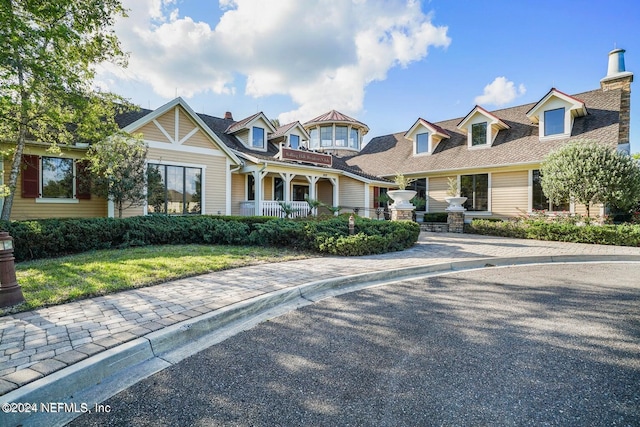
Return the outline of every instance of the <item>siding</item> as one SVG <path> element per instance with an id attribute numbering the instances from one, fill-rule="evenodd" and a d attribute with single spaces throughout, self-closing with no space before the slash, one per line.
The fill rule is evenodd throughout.
<path id="1" fill-rule="evenodd" d="M 240 202 L 247 200 L 245 196 L 246 179 L 246 175 L 234 173 L 231 178 L 232 178 L 231 193 L 231 215 L 240 215 Z"/>
<path id="2" fill-rule="evenodd" d="M 428 181 L 428 212 L 445 212 L 445 209 L 449 206 L 445 199 L 447 197 L 448 183 L 448 177 L 430 177 Z"/>
<path id="3" fill-rule="evenodd" d="M 22 198 L 22 180 L 19 175 L 11 213 L 11 220 L 40 219 L 57 218 L 105 217 L 107 214 L 107 204 L 106 200 L 92 195 L 90 200 L 78 200 L 78 203 L 36 203 L 36 198 Z M 44 148 L 36 147 L 27 147 L 24 154 L 31 154 L 41 156 L 51 156 Z M 67 158 L 79 159 L 84 157 L 84 151 L 75 150 L 63 152 L 60 157 Z M 4 160 L 4 183 L 8 184 L 11 165 L 11 159 Z"/>
<path id="4" fill-rule="evenodd" d="M 197 126 L 187 115 L 181 108 L 179 111 L 179 140 L 181 140 L 190 132 Z"/>
<path id="5" fill-rule="evenodd" d="M 491 173 L 491 187 L 492 205 L 491 203 L 492 216 L 496 216 L 502 218 L 508 218 L 520 216 L 528 211 L 529 204 L 528 171 L 513 171 L 514 172 Z"/>
<path id="6" fill-rule="evenodd" d="M 344 207 L 343 211 L 351 211 L 352 208 L 357 207 L 361 208 L 364 207 L 364 183 L 348 177 L 340 177 L 339 182 L 339 204 Z"/>
<path id="7" fill-rule="evenodd" d="M 333 186 L 330 181 L 326 180 L 319 180 L 317 184 L 317 199 L 322 202 L 328 205 L 333 206 Z M 318 209 L 318 214 L 330 214 L 329 210 L 323 207 Z"/>
<path id="8" fill-rule="evenodd" d="M 175 137 L 175 110 L 171 110 L 156 119 L 156 120 L 164 129 L 172 139 Z"/>
<path id="9" fill-rule="evenodd" d="M 152 123 L 148 123 L 139 129 L 135 130 L 133 134 L 141 133 L 144 135 L 144 139 L 148 141 L 154 141 L 166 143 L 171 143 L 166 137 L 155 124 L 156 123 L 150 122 Z"/>

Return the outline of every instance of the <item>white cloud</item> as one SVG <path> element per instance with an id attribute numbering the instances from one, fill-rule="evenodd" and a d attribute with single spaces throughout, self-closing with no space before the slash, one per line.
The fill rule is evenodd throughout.
<path id="1" fill-rule="evenodd" d="M 105 67 L 120 79 L 147 82 L 161 97 L 172 98 L 176 92 L 187 98 L 199 93 L 229 94 L 235 92 L 238 74 L 246 76 L 246 87 L 238 89 L 249 96 L 288 95 L 300 107 L 279 117 L 282 122 L 298 119 L 305 120 L 334 108 L 349 114 L 355 114 L 362 110 L 365 88 L 372 81 L 385 79 L 388 71 L 395 66 L 405 67 L 424 58 L 430 46 L 445 47 L 450 43 L 446 27 L 433 25 L 431 16 L 423 13 L 417 0 L 353 1 L 339 0 L 222 0 L 218 3 L 223 13 L 215 27 L 188 16 L 180 16 L 175 1 L 159 0 L 124 0 L 125 6 L 130 9 L 129 17 L 118 23 L 115 30 L 125 50 L 130 52 L 129 67 L 121 73 Z"/>
<path id="2" fill-rule="evenodd" d="M 493 82 L 486 86 L 485 86 L 483 95 L 477 96 L 474 101 L 479 105 L 492 105 L 501 106 L 509 103 L 519 96 L 525 95 L 526 91 L 524 84 L 520 84 L 516 90 L 514 82 L 510 81 L 505 77 L 497 77 Z"/>

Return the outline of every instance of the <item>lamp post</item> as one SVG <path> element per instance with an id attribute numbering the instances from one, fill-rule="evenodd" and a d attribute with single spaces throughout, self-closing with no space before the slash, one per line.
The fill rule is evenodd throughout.
<path id="1" fill-rule="evenodd" d="M 25 301 L 20 287 L 16 279 L 13 251 L 13 239 L 8 232 L 0 232 L 0 307 L 6 307 L 18 304 Z"/>
<path id="2" fill-rule="evenodd" d="M 355 220 L 353 214 L 351 214 L 348 221 L 349 227 L 349 234 L 352 235 L 354 234 L 355 230 Z"/>

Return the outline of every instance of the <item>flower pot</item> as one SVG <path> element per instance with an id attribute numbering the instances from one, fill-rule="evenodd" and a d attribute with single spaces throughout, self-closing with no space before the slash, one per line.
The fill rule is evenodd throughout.
<path id="1" fill-rule="evenodd" d="M 450 205 L 444 210 L 451 212 L 462 212 L 467 210 L 461 205 L 463 204 L 467 201 L 467 197 L 446 197 L 445 200 Z"/>
<path id="2" fill-rule="evenodd" d="M 393 207 L 403 209 L 413 209 L 414 207 L 410 200 L 418 193 L 414 190 L 391 190 L 386 193 L 395 202 L 390 206 Z"/>

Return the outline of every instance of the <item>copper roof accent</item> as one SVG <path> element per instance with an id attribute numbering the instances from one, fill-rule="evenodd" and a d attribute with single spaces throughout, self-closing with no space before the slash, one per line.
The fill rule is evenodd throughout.
<path id="1" fill-rule="evenodd" d="M 353 118 L 346 115 L 335 110 L 328 111 L 329 112 L 319 116 L 311 120 L 304 123 L 305 128 L 316 124 L 341 122 L 350 124 L 355 125 L 364 131 L 364 135 L 369 131 L 369 127 L 365 124 Z"/>

